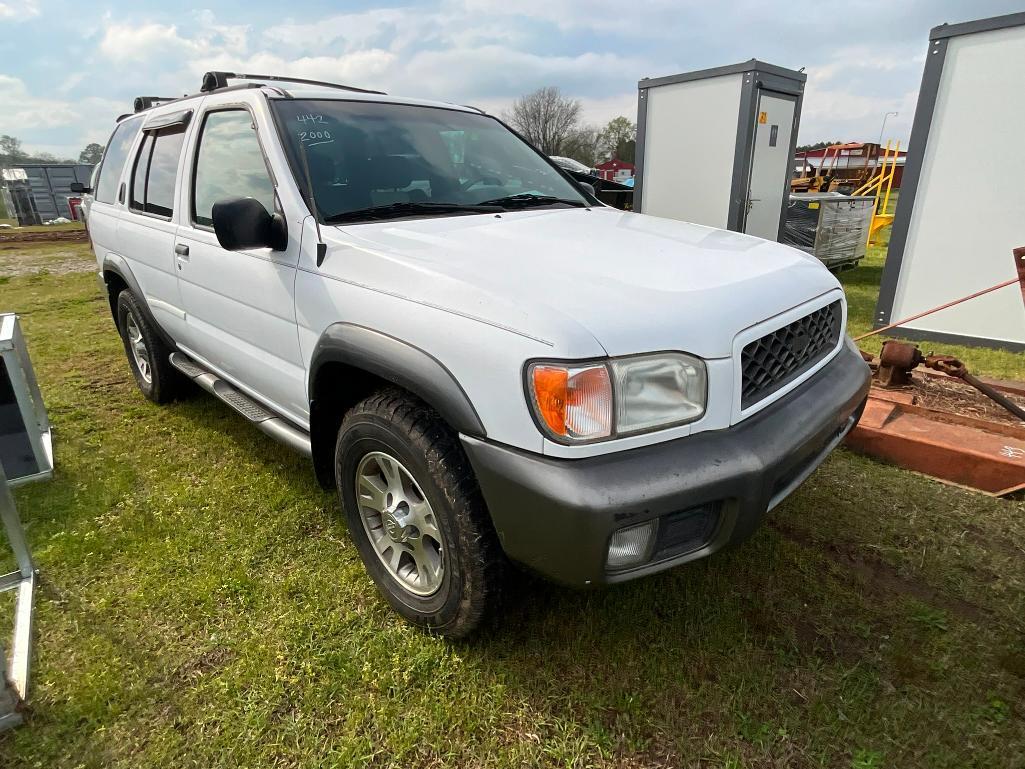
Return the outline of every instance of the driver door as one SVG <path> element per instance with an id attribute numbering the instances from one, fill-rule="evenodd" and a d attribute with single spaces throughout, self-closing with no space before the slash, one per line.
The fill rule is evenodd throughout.
<path id="1" fill-rule="evenodd" d="M 186 205 L 175 244 L 175 261 L 186 320 L 185 350 L 203 365 L 301 426 L 308 425 L 308 403 L 305 386 L 305 370 L 300 353 L 295 312 L 295 279 L 300 247 L 301 227 L 289 227 L 287 248 L 279 251 L 263 248 L 233 252 L 221 248 L 213 229 L 212 208 L 216 201 L 234 197 L 253 197 L 269 211 L 281 210 L 274 178 L 266 162 L 257 119 L 247 104 L 208 106 L 203 112 L 187 164 Z"/>

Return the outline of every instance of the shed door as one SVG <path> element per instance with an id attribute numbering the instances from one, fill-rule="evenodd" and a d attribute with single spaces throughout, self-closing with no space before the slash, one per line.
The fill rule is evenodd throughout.
<path id="1" fill-rule="evenodd" d="M 755 118 L 755 135 L 744 233 L 775 241 L 778 237 L 785 193 L 789 184 L 790 149 L 796 103 L 794 98 L 767 92 L 760 92 Z"/>

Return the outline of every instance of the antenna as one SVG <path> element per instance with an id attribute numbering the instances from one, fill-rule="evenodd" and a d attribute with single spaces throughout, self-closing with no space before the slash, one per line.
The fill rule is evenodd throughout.
<path id="1" fill-rule="evenodd" d="M 316 248 L 316 264 L 319 269 L 326 257 L 327 247 L 323 240 L 320 227 L 319 214 L 314 193 L 306 149 L 306 144 L 300 141 L 300 154 L 303 166 L 305 180 L 311 209 L 314 219 L 318 242 Z"/>

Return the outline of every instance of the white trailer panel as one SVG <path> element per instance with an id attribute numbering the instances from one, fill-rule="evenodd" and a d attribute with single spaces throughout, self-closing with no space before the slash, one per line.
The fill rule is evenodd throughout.
<path id="1" fill-rule="evenodd" d="M 1022 134 L 1025 118 L 1025 13 L 933 28 L 911 139 L 911 146 L 890 241 L 875 321 L 879 327 L 1018 276 L 1011 249 L 1025 245 L 1025 184 L 1021 181 L 1025 158 Z M 900 335 L 955 343 L 996 345 L 1025 350 L 1025 300 L 1015 284 L 902 326 Z"/>

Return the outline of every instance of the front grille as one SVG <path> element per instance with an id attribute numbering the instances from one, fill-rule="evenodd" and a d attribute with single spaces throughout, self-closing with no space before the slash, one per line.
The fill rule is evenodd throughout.
<path id="1" fill-rule="evenodd" d="M 785 386 L 824 358 L 836 345 L 840 337 L 842 316 L 841 301 L 837 300 L 831 304 L 813 312 L 746 345 L 743 349 L 741 358 L 742 378 L 741 407 L 746 409 Z"/>

